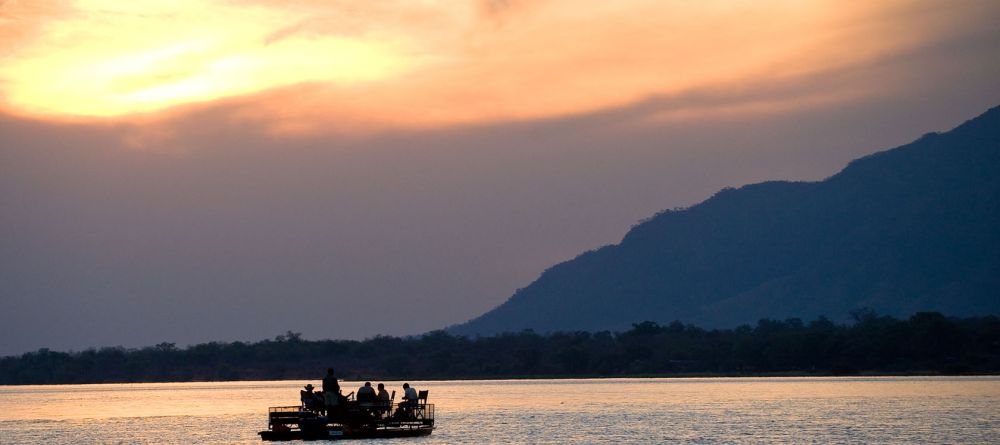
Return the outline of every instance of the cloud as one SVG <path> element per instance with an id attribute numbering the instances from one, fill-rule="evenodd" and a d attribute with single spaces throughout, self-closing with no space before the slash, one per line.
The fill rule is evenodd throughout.
<path id="1" fill-rule="evenodd" d="M 982 40 L 996 39 L 990 18 L 1000 10 L 994 2 L 970 1 L 937 5 L 906 1 L 846 6 L 841 2 L 769 2 L 748 4 L 641 1 L 626 3 L 595 2 L 584 7 L 578 2 L 551 0 L 542 2 L 291 2 L 226 2 L 136 6 L 113 3 L 45 24 L 47 31 L 29 45 L 33 50 L 7 60 L 0 73 L 10 113 L 62 120 L 68 115 L 96 116 L 100 119 L 146 121 L 156 114 L 225 103 L 253 103 L 253 107 L 239 108 L 240 116 L 270 126 L 275 134 L 433 127 L 560 117 L 621 107 L 652 96 L 669 96 L 710 89 L 739 90 L 784 79 L 863 67 L 954 36 L 979 33 Z M 125 12 L 152 11 L 143 15 L 107 13 L 106 8 L 125 8 Z"/>
<path id="2" fill-rule="evenodd" d="M 413 334 L 468 319 L 502 301 L 548 266 L 592 247 L 617 241 L 631 224 L 664 208 L 692 204 L 722 187 L 769 179 L 816 179 L 829 175 L 852 158 L 914 139 L 926 131 L 944 130 L 1000 101 L 990 72 L 970 66 L 965 71 L 932 73 L 912 90 L 797 108 L 732 114 L 718 110 L 734 103 L 751 104 L 775 94 L 795 96 L 864 74 L 845 72 L 827 79 L 804 78 L 747 91 L 705 91 L 650 99 L 625 107 L 568 117 L 443 128 L 397 129 L 358 136 L 319 134 L 275 138 L 253 121 L 234 120 L 231 108 L 205 109 L 174 117 L 164 150 L 152 143 L 141 151 L 121 144 L 123 138 L 144 126 L 48 123 L 0 116 L 0 304 L 1 355 L 43 347 L 60 349 L 119 344 L 137 345 L 268 338 L 292 328 L 311 338 L 356 338 L 380 334 Z M 672 118 L 645 125 L 651 117 L 699 108 L 713 110 L 695 119 Z"/>
<path id="3" fill-rule="evenodd" d="M 829 26 L 822 33 L 787 34 L 812 22 L 781 23 L 799 13 L 768 19 L 761 8 L 711 3 L 721 11 L 678 12 L 675 22 L 643 10 L 627 13 L 605 3 L 607 22 L 592 24 L 594 11 L 566 9 L 554 1 L 510 9 L 501 29 L 479 17 L 456 29 L 439 26 L 464 15 L 427 7 L 428 21 L 411 24 L 441 29 L 430 34 L 446 51 L 415 51 L 422 62 L 402 80 L 337 85 L 317 80 L 172 106 L 159 112 L 74 120 L 0 113 L 0 299 L 0 355 L 42 347 L 65 348 L 267 338 L 291 329 L 317 339 L 417 333 L 468 319 L 497 304 L 550 265 L 590 248 L 619 240 L 631 224 L 662 209 L 695 203 L 722 187 L 770 179 L 817 179 L 831 174 L 853 158 L 914 139 L 927 131 L 945 130 L 999 102 L 1000 59 L 993 57 L 1000 32 L 991 24 L 993 4 L 973 2 L 915 7 L 906 2 L 852 15 L 800 12 Z M 295 2 L 274 25 L 251 33 L 257 40 L 312 15 L 319 2 Z M 271 46 L 316 38 L 311 33 L 334 30 L 309 22 Z M 403 22 L 408 14 L 365 9 L 366 1 L 349 21 L 360 24 L 383 13 Z M 780 38 L 794 41 L 734 60 L 727 57 Z M 686 47 L 689 38 L 723 50 L 706 54 Z M 751 23 L 713 32 L 734 15 Z M 267 11 L 270 4 L 228 3 Z M 190 75 L 173 67 L 157 74 Z M 743 39 L 757 44 L 727 47 Z"/>

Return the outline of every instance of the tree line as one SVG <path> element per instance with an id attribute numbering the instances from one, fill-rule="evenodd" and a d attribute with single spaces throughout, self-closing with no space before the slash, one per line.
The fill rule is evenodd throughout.
<path id="1" fill-rule="evenodd" d="M 647 321 L 621 332 L 558 332 L 544 335 L 528 331 L 484 337 L 456 336 L 441 330 L 406 338 L 380 336 L 364 340 L 307 340 L 294 331 L 260 342 L 212 342 L 181 348 L 170 342 L 137 349 L 111 347 L 73 352 L 58 352 L 45 349 L 0 359 L 0 384 L 33 384 L 300 379 L 315 378 L 332 365 L 341 378 L 365 380 L 615 376 L 663 375 L 720 375 L 987 374 L 1000 372 L 1000 320 L 996 316 L 953 318 L 934 312 L 920 312 L 904 320 L 857 310 L 851 322 L 838 324 L 822 317 L 807 323 L 799 319 L 761 320 L 754 326 L 746 325 L 731 329 L 705 329 L 676 321 L 665 325 Z"/>

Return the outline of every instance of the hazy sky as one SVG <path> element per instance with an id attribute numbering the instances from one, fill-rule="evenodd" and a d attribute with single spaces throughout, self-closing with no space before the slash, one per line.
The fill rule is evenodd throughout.
<path id="1" fill-rule="evenodd" d="M 621 1 L 500 0 L 488 1 L 0 1 L 0 340 L 0 356 L 45 347 L 56 349 L 262 339 L 293 329 L 308 338 L 359 338 L 380 334 L 414 334 L 461 322 L 492 308 L 554 263 L 620 239 L 632 224 L 662 209 L 697 203 L 722 187 L 770 179 L 821 179 L 856 157 L 911 141 L 926 132 L 948 129 L 1000 103 L 1000 3 L 993 1 Z"/>

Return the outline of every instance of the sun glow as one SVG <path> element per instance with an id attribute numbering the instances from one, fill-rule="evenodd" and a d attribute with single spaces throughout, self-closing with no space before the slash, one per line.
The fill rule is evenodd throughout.
<path id="1" fill-rule="evenodd" d="M 142 1 L 116 2 L 82 1 L 65 17 L 46 24 L 30 45 L 7 55 L 2 71 L 6 100 L 12 106 L 27 113 L 92 116 L 113 116 L 158 110 L 180 104 L 207 101 L 305 82 L 322 82 L 345 85 L 374 81 L 405 73 L 408 63 L 400 54 L 402 48 L 388 38 L 381 39 L 301 32 L 287 27 L 304 19 L 295 13 L 266 8 L 219 4 L 210 8 L 184 7 L 180 2 Z"/>
<path id="2" fill-rule="evenodd" d="M 753 90 L 794 78 L 806 83 L 815 73 L 838 72 L 905 52 L 923 43 L 933 33 L 962 28 L 962 17 L 991 10 L 987 1 L 971 1 L 958 12 L 944 5 L 914 8 L 911 0 L 848 4 L 832 0 L 745 2 L 734 1 L 638 0 L 618 2 L 567 0 L 509 1 L 401 0 L 327 2 L 315 0 L 106 1 L 81 0 L 68 7 L 63 1 L 12 1 L 0 4 L 0 111 L 52 119 L 73 116 L 141 121 L 150 113 L 190 104 L 227 102 L 238 118 L 257 121 L 276 133 L 392 126 L 431 126 L 545 118 L 612 109 L 656 97 Z M 752 110 L 795 107 L 815 102 L 817 97 L 775 93 L 769 96 L 753 93 Z M 859 90 L 892 88 L 885 84 L 851 86 L 847 92 L 817 85 L 803 91 L 822 91 L 825 101 L 843 100 Z M 696 105 L 698 114 L 718 107 L 710 100 Z M 742 103 L 718 105 L 730 111 L 749 105 Z"/>

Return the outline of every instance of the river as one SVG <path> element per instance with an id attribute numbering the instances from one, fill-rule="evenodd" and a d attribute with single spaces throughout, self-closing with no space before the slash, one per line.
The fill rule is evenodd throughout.
<path id="1" fill-rule="evenodd" d="M 429 402 L 436 404 L 437 428 L 431 437 L 378 441 L 382 443 L 414 442 L 422 445 L 462 443 L 677 443 L 701 444 L 718 443 L 934 443 L 1000 443 L 1000 377 L 970 377 L 782 378 L 758 378 L 609 379 L 409 382 L 419 389 L 430 390 Z M 12 386 L 0 386 L 0 444 L 40 443 L 55 444 L 102 443 L 260 443 L 257 432 L 266 428 L 267 406 L 297 405 L 298 391 L 307 381 Z M 343 382 L 345 393 L 358 387 L 360 382 Z M 402 382 L 384 382 L 399 395 Z"/>

